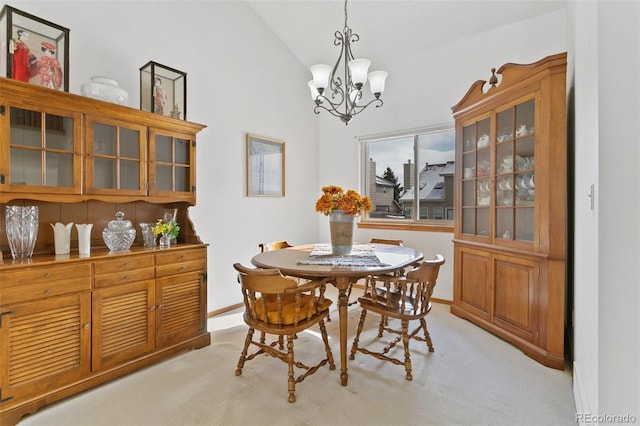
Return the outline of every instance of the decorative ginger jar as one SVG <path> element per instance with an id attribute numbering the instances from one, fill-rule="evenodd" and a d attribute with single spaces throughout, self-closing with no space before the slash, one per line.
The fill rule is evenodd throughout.
<path id="1" fill-rule="evenodd" d="M 126 251 L 130 248 L 134 241 L 136 236 L 136 231 L 133 227 L 131 221 L 127 220 L 124 220 L 124 212 L 118 212 L 115 215 L 116 219 L 109 222 L 107 226 L 103 231 L 102 235 L 105 243 L 110 250 L 114 252 Z"/>

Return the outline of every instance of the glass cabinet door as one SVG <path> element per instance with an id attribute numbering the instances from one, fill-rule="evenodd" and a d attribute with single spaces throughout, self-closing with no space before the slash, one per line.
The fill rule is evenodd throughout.
<path id="1" fill-rule="evenodd" d="M 1 135 L 0 145 L 3 158 L 0 162 L 0 191 L 22 192 L 81 193 L 81 148 L 80 127 L 81 115 L 67 112 L 37 110 L 29 108 L 22 108 L 16 105 L 10 106 L 2 105 L 2 121 L 9 124 L 2 127 L 8 131 L 8 136 Z"/>
<path id="2" fill-rule="evenodd" d="M 195 153 L 195 143 L 193 135 L 150 129 L 149 134 L 150 178 L 150 195 L 163 196 L 182 196 L 193 197 L 195 190 L 195 173 L 194 169 Z"/>
<path id="3" fill-rule="evenodd" d="M 86 131 L 87 139 L 87 193 L 95 194 L 146 195 L 146 127 L 110 120 L 87 117 Z"/>
<path id="4" fill-rule="evenodd" d="M 534 170 L 535 160 L 535 101 L 531 99 L 497 113 L 496 122 L 496 160 L 495 164 L 496 186 L 496 195 L 495 238 L 503 240 L 533 241 L 534 230 L 535 176 Z"/>
<path id="5" fill-rule="evenodd" d="M 491 177 L 490 134 L 490 119 L 486 118 L 463 127 L 462 132 L 462 170 L 463 174 L 462 181 L 462 233 L 490 238 Z"/>

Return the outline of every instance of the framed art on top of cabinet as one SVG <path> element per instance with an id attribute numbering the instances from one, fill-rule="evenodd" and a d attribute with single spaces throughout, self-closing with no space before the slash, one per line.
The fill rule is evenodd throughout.
<path id="1" fill-rule="evenodd" d="M 0 74 L 9 78 L 57 90 L 68 91 L 69 79 L 68 73 L 69 63 L 69 29 L 63 27 L 6 5 L 0 13 L 0 45 L 2 49 L 0 56 Z"/>
<path id="2" fill-rule="evenodd" d="M 285 196 L 285 147 L 284 142 L 249 134 L 247 134 L 246 146 L 247 152 L 247 196 Z"/>

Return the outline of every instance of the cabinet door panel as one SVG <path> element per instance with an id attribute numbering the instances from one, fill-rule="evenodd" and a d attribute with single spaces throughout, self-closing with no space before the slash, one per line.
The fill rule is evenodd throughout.
<path id="1" fill-rule="evenodd" d="M 156 196 L 180 197 L 193 198 L 195 189 L 195 139 L 194 135 L 149 128 L 149 151 L 150 161 L 149 180 L 150 184 L 149 195 Z"/>
<path id="2" fill-rule="evenodd" d="M 0 325 L 0 384 L 3 399 L 11 398 L 7 402 L 16 401 L 41 393 L 43 389 L 52 389 L 82 378 L 89 373 L 91 347 L 90 306 L 91 297 L 89 292 L 68 296 L 63 296 L 41 301 L 12 306 L 9 310 L 3 312 Z"/>
<path id="3" fill-rule="evenodd" d="M 489 320 L 491 298 L 490 285 L 490 256 L 482 251 L 461 249 L 459 258 L 460 260 L 459 264 L 461 278 L 460 283 L 460 301 L 462 305 L 483 319 Z"/>
<path id="4" fill-rule="evenodd" d="M 536 308 L 538 304 L 537 296 L 539 268 L 536 262 L 504 256 L 494 255 L 494 264 L 495 309 L 494 318 L 494 323 L 530 341 L 536 339 L 537 321 Z"/>
<path id="5" fill-rule="evenodd" d="M 86 116 L 85 124 L 85 138 L 87 154 L 86 159 L 86 192 L 90 194 L 133 195 L 146 195 L 147 153 L 146 147 L 147 139 L 147 132 L 144 126 L 103 117 Z"/>
<path id="6" fill-rule="evenodd" d="M 121 363 L 152 351 L 154 346 L 155 312 L 154 281 L 144 281 L 137 283 L 106 288 L 94 291 L 92 304 L 93 336 L 93 343 L 94 353 L 92 359 L 92 369 L 95 371 Z"/>
<path id="7" fill-rule="evenodd" d="M 16 101 L 8 109 L 8 113 L 0 115 L 0 148 L 2 160 L 0 162 L 0 174 L 4 181 L 0 187 L 0 191 L 36 193 L 50 192 L 55 193 L 80 193 L 81 147 L 81 114 L 53 108 L 26 106 Z M 0 100 L 4 104 L 6 100 Z"/>
<path id="8" fill-rule="evenodd" d="M 200 334 L 206 330 L 206 290 L 203 272 L 193 272 L 175 276 L 157 279 L 156 291 L 159 307 L 157 314 L 157 336 L 156 341 L 159 348 Z"/>

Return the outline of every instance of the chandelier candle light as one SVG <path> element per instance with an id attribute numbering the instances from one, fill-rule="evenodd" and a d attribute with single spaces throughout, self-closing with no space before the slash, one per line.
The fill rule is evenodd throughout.
<path id="1" fill-rule="evenodd" d="M 345 0 L 344 10 L 345 20 L 343 32 L 336 31 L 334 45 L 341 46 L 340 54 L 333 68 L 329 65 L 322 64 L 314 65 L 310 68 L 314 79 L 308 82 L 312 97 L 315 103 L 314 113 L 319 114 L 321 108 L 339 118 L 347 125 L 355 115 L 361 112 L 374 102 L 378 108 L 384 104 L 380 97 L 385 88 L 385 82 L 387 75 L 387 71 L 376 71 L 368 72 L 371 61 L 367 59 L 355 59 L 351 49 L 351 43 L 359 41 L 359 35 L 352 32 L 347 23 L 347 0 Z M 371 91 L 375 98 L 363 105 L 359 105 L 362 99 L 362 88 L 367 81 L 368 76 Z M 344 80 L 337 73 L 341 63 L 343 61 Z"/>

